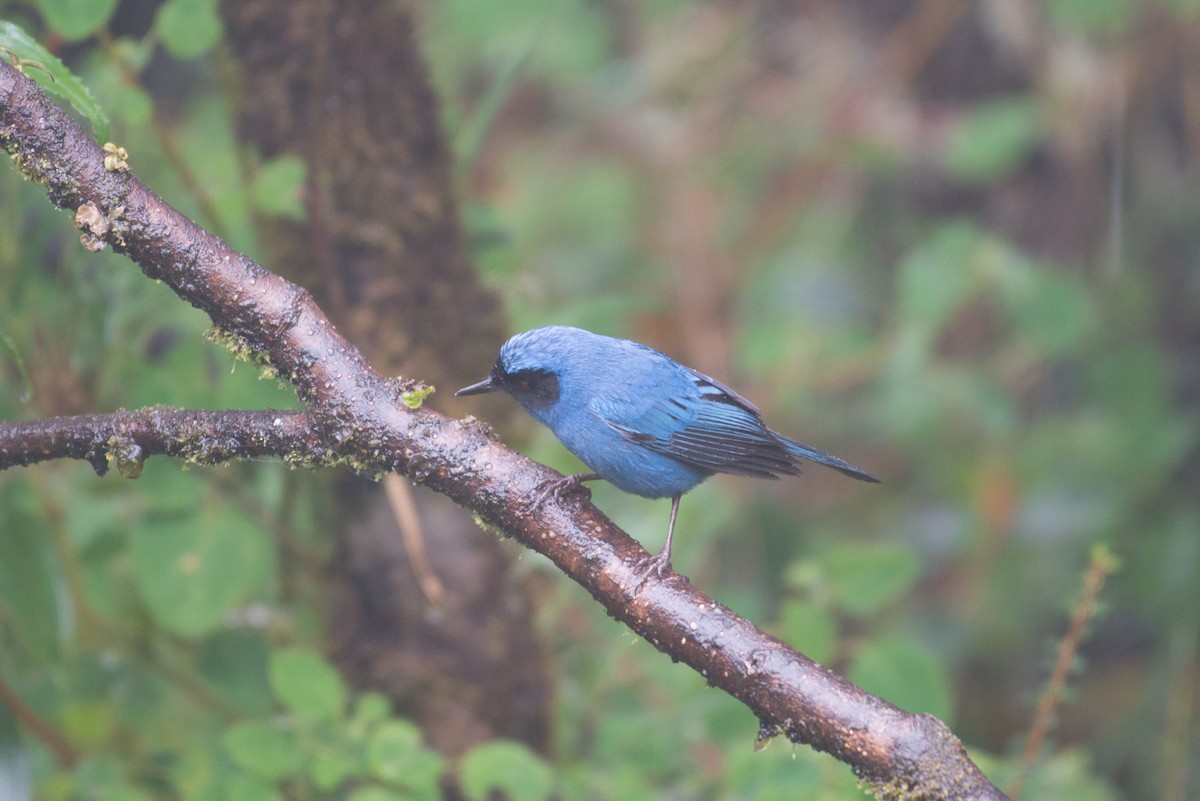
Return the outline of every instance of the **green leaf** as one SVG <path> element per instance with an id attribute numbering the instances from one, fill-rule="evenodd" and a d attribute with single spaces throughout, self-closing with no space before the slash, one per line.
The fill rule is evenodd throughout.
<path id="1" fill-rule="evenodd" d="M 828 765 L 822 762 L 823 756 L 812 750 L 792 746 L 781 736 L 768 744 L 764 743 L 755 748 L 728 748 L 722 756 L 724 786 L 732 790 L 728 797 L 748 799 L 755 801 L 795 801 L 802 799 L 825 801 L 842 801 L 851 797 L 857 801 L 866 801 L 867 797 L 860 792 L 856 795 L 842 795 L 828 785 Z M 655 795 L 648 790 L 640 797 L 649 798 Z"/>
<path id="2" fill-rule="evenodd" d="M 265 637 L 257 630 L 237 629 L 219 631 L 203 640 L 194 656 L 194 663 L 200 674 L 220 695 L 250 715 L 265 715 L 275 709 L 267 682 L 268 648 Z"/>
<path id="3" fill-rule="evenodd" d="M 11 626 L 15 635 L 14 644 L 40 664 L 46 664 L 59 656 L 61 640 L 65 639 L 72 622 L 63 576 L 45 524 L 25 508 L 28 497 L 20 497 L 24 493 L 33 494 L 25 481 L 13 481 L 0 487 L 0 567 L 0 621 Z"/>
<path id="4" fill-rule="evenodd" d="M 197 514 L 179 512 L 153 520 L 131 534 L 131 548 L 135 582 L 141 596 L 158 622 L 175 633 L 187 636 L 198 636 L 217 628 L 226 614 L 246 600 L 268 572 L 272 553 L 265 535 L 249 521 L 210 498 Z"/>
<path id="5" fill-rule="evenodd" d="M 162 38 L 163 45 L 171 54 L 180 59 L 189 59 L 203 54 L 219 41 L 222 35 L 221 22 L 216 10 L 215 0 L 168 0 L 158 8 L 155 19 L 156 28 Z"/>
<path id="6" fill-rule="evenodd" d="M 118 0 L 38 0 L 37 4 L 50 28 L 69 41 L 77 41 L 94 33 L 107 23 L 116 7 Z"/>
<path id="7" fill-rule="evenodd" d="M 855 684 L 910 712 L 932 714 L 948 724 L 953 708 L 949 680 L 943 667 L 929 650 L 910 640 L 893 637 L 866 644 L 855 656 L 847 675 Z"/>
<path id="8" fill-rule="evenodd" d="M 952 136 L 946 150 L 945 159 L 947 168 L 956 178 L 973 183 L 986 183 L 1002 177 L 1026 159 L 1041 133 L 1041 117 L 1039 108 L 1033 98 L 1021 95 L 981 103 L 966 114 Z"/>
<path id="9" fill-rule="evenodd" d="M 154 39 L 149 37 L 136 38 L 122 37 L 115 40 L 111 46 L 112 50 L 111 54 L 116 62 L 135 71 L 145 70 L 149 65 L 157 49 Z"/>
<path id="10" fill-rule="evenodd" d="M 340 676 L 321 655 L 312 650 L 300 648 L 291 648 L 274 652 L 270 658 L 269 677 L 272 690 L 281 703 L 299 718 L 312 721 L 338 718 L 341 714 L 345 705 L 346 689 Z"/>
<path id="11" fill-rule="evenodd" d="M 1137 17 L 1140 4 L 1137 0 L 1047 0 L 1045 7 L 1047 16 L 1057 25 L 1070 30 L 1077 30 L 1084 33 L 1113 35 L 1130 29 Z"/>
<path id="12" fill-rule="evenodd" d="M 377 692 L 366 692 L 357 697 L 354 706 L 353 719 L 357 724 L 366 725 L 384 720 L 391 712 L 389 701 L 385 696 Z"/>
<path id="13" fill-rule="evenodd" d="M 275 780 L 298 774 L 302 770 L 303 762 L 292 732 L 281 729 L 267 722 L 254 720 L 237 724 L 227 731 L 222 740 L 225 749 L 235 763 L 258 778 L 269 780 Z"/>
<path id="14" fill-rule="evenodd" d="M 107 95 L 109 106 L 114 116 L 126 127 L 145 126 L 150 124 L 153 113 L 153 101 L 147 92 L 139 86 L 122 83 L 110 89 Z"/>
<path id="15" fill-rule="evenodd" d="M 978 283 L 977 255 L 985 240 L 984 234 L 970 222 L 961 221 L 944 224 L 906 257 L 899 267 L 898 306 L 900 314 L 905 323 L 923 330 L 937 330 L 966 300 Z"/>
<path id="16" fill-rule="evenodd" d="M 281 156 L 265 163 L 254 177 L 249 188 L 249 195 L 252 206 L 260 212 L 300 222 L 304 221 L 306 213 L 303 201 L 303 191 L 306 179 L 307 166 L 304 160 L 295 156 Z"/>
<path id="17" fill-rule="evenodd" d="M 1118 795 L 1114 788 L 1098 777 L 1105 772 L 1094 769 L 1087 751 L 1075 748 L 1061 747 L 1052 754 L 1038 761 L 1029 772 L 1021 798 L 1030 799 L 1054 799 L 1058 801 L 1116 801 L 1120 798 L 1129 797 L 1124 794 Z"/>
<path id="18" fill-rule="evenodd" d="M 315 754 L 309 762 L 308 767 L 308 773 L 318 790 L 329 791 L 337 787 L 347 778 L 360 771 L 360 762 L 350 755 L 341 751 L 333 750 L 324 750 Z"/>
<path id="19" fill-rule="evenodd" d="M 363 787 L 356 790 L 348 796 L 347 801 L 411 801 L 412 797 L 409 793 L 401 794 L 385 788 L 377 787 Z"/>
<path id="20" fill-rule="evenodd" d="M 225 801 L 282 801 L 283 797 L 276 788 L 251 777 L 239 774 L 228 778 L 224 784 L 224 794 L 220 797 Z"/>
<path id="21" fill-rule="evenodd" d="M 69 797 L 76 798 L 86 798 L 96 801 L 150 801 L 150 796 L 142 789 L 127 783 L 122 766 L 115 758 L 103 757 L 91 757 L 82 762 L 76 769 L 72 778 L 77 791 Z"/>
<path id="22" fill-rule="evenodd" d="M 440 756 L 424 748 L 421 744 L 421 733 L 415 725 L 405 720 L 391 720 L 384 723 L 372 734 L 367 746 L 367 763 L 371 774 L 380 779 L 419 790 L 436 786 L 443 764 Z"/>
<path id="23" fill-rule="evenodd" d="M 822 663 L 829 661 L 834 655 L 837 642 L 837 627 L 833 616 L 827 608 L 813 603 L 796 599 L 790 599 L 784 605 L 780 613 L 779 637 L 813 660 Z"/>
<path id="24" fill-rule="evenodd" d="M 493 790 L 499 791 L 512 801 L 541 801 L 549 797 L 553 788 L 553 775 L 551 769 L 543 760 L 522 744 L 506 740 L 497 740 L 475 747 L 463 757 L 459 772 L 460 785 L 465 796 L 471 801 L 485 801 Z"/>
<path id="25" fill-rule="evenodd" d="M 1027 270 L 1007 271 L 1001 275 L 1001 291 L 1006 311 L 1018 335 L 1028 340 L 1047 355 L 1056 356 L 1068 352 L 1082 344 L 1095 329 L 1097 314 L 1092 300 L 1085 286 L 1072 276 L 1053 270 L 1028 265 Z"/>
<path id="26" fill-rule="evenodd" d="M 7 48 L 23 60 L 39 62 L 49 74 L 31 65 L 24 67 L 23 72 L 42 86 L 52 98 L 68 103 L 74 110 L 88 120 L 98 141 L 106 141 L 109 135 L 109 119 L 84 83 L 47 49 L 12 22 L 0 20 L 0 46 Z"/>
<path id="27" fill-rule="evenodd" d="M 873 544 L 841 544 L 825 556 L 825 562 L 830 584 L 836 598 L 842 608 L 854 614 L 865 615 L 877 611 L 910 589 L 919 573 L 920 565 L 918 558 L 909 548 L 897 543 L 877 543 Z"/>
<path id="28" fill-rule="evenodd" d="M 81 747 L 98 748 L 111 737 L 116 726 L 116 710 L 112 704 L 101 700 L 81 700 L 65 702 L 58 711 L 62 731 L 75 743 Z"/>

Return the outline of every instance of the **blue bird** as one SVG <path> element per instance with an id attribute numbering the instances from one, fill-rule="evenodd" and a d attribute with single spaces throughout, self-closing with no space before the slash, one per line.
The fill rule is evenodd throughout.
<path id="1" fill-rule="evenodd" d="M 637 342 L 600 335 L 574 327 L 546 326 L 515 335 L 502 346 L 497 360 L 486 379 L 456 391 L 456 397 L 503 390 L 513 396 L 535 419 L 552 430 L 560 441 L 594 472 L 556 479 L 534 505 L 588 481 L 605 479 L 624 491 L 644 497 L 673 499 L 665 546 L 648 567 L 660 575 L 669 564 L 673 532 L 682 495 L 716 472 L 770 479 L 799 474 L 802 458 L 824 465 L 858 480 L 878 483 L 878 479 L 838 458 L 792 440 L 766 427 L 756 406 L 720 382 Z"/>

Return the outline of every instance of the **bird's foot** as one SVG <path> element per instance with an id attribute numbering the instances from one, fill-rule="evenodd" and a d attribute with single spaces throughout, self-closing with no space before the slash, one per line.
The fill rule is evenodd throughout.
<path id="1" fill-rule="evenodd" d="M 539 510 L 549 498 L 553 497 L 558 501 L 562 501 L 566 495 L 581 489 L 587 492 L 590 498 L 590 491 L 582 486 L 583 482 L 598 479 L 599 475 L 586 473 L 551 479 L 540 484 L 538 488 L 543 490 L 532 504 L 530 511 L 535 512 Z"/>
<path id="2" fill-rule="evenodd" d="M 636 595 L 651 577 L 662 579 L 668 571 L 674 572 L 670 560 L 670 554 L 664 551 L 646 560 L 636 568 L 637 582 L 633 590 Z M 685 579 L 681 574 L 675 574 Z"/>
<path id="3" fill-rule="evenodd" d="M 644 569 L 647 574 L 653 574 L 660 578 L 662 578 L 665 571 L 671 569 L 670 558 L 670 554 L 664 550 L 646 561 Z"/>
<path id="4" fill-rule="evenodd" d="M 646 582 L 652 575 L 662 579 L 666 571 L 672 569 L 670 562 L 673 535 L 676 523 L 680 501 L 682 494 L 678 494 L 672 497 L 672 504 L 666 539 L 662 550 L 656 555 L 645 561 L 639 569 L 640 575 L 639 581 L 634 589 L 634 594 L 639 593 Z"/>

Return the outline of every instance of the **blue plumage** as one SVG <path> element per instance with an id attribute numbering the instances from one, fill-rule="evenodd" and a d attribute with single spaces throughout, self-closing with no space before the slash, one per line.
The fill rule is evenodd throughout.
<path id="1" fill-rule="evenodd" d="M 456 396 L 503 390 L 511 395 L 595 473 L 569 477 L 549 488 L 555 494 L 586 480 L 605 479 L 624 491 L 650 498 L 673 498 L 666 545 L 651 567 L 660 572 L 669 564 L 671 540 L 680 497 L 715 472 L 771 479 L 800 473 L 799 459 L 806 459 L 832 468 L 854 478 L 875 483 L 878 479 L 838 458 L 784 437 L 766 427 L 756 406 L 726 386 L 644 345 L 571 327 L 550 326 L 515 335 L 502 346 L 496 363 L 485 380 L 457 391 Z"/>

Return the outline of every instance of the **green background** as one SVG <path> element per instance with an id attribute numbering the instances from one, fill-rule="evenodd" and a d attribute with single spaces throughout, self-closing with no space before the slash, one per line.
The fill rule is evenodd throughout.
<path id="1" fill-rule="evenodd" d="M 1009 780 L 1095 545 L 1106 544 L 1122 563 L 1105 588 L 1026 798 L 1181 800 L 1200 795 L 1197 711 L 1200 527 L 1200 10 L 1185 0 L 977 4 L 939 30 L 937 3 L 817 4 L 803 12 L 753 4 L 447 0 L 419 10 L 420 35 L 454 144 L 460 201 L 479 271 L 505 304 L 513 331 L 558 322 L 645 341 L 740 389 L 777 429 L 872 471 L 886 483 L 864 486 L 818 468 L 776 484 L 718 477 L 685 498 L 674 564 L 723 603 L 901 707 L 942 717 L 1000 785 Z M 134 482 L 66 461 L 0 473 L 0 678 L 73 746 L 81 761 L 69 769 L 0 706 L 0 783 L 45 798 L 439 798 L 438 774 L 452 769 L 469 799 L 505 787 L 513 798 L 862 798 L 848 768 L 782 740 L 756 752 L 754 716 L 605 617 L 583 592 L 531 555 L 527 567 L 550 584 L 536 618 L 554 656 L 554 749 L 540 756 L 513 742 L 488 743 L 451 767 L 376 695 L 351 693 L 324 659 L 319 564 L 331 549 L 319 526 L 324 478 L 268 462 L 191 470 L 158 458 Z M 8 420 L 163 403 L 196 409 L 295 406 L 295 397 L 204 338 L 208 321 L 117 255 L 86 253 L 68 219 L 12 169 L 0 171 L 0 416 Z M 211 0 L 163 2 L 138 37 L 111 34 L 115 2 L 0 3 L 0 13 L 56 52 L 92 92 L 137 175 L 172 203 L 256 255 L 249 211 L 300 219 L 304 164 L 285 157 L 248 173 L 233 137 L 219 18 Z M 654 551 L 664 532 L 668 507 L 597 486 L 595 502 Z M 564 472 L 579 468 L 549 434 L 531 425 L 504 432 L 509 443 Z M 139 80 L 148 66 L 169 64 L 182 83 L 169 108 Z M 281 559 L 281 532 L 310 559 Z M 163 155 L 168 136 L 185 165 Z M 202 200 L 184 172 L 202 176 Z"/>

